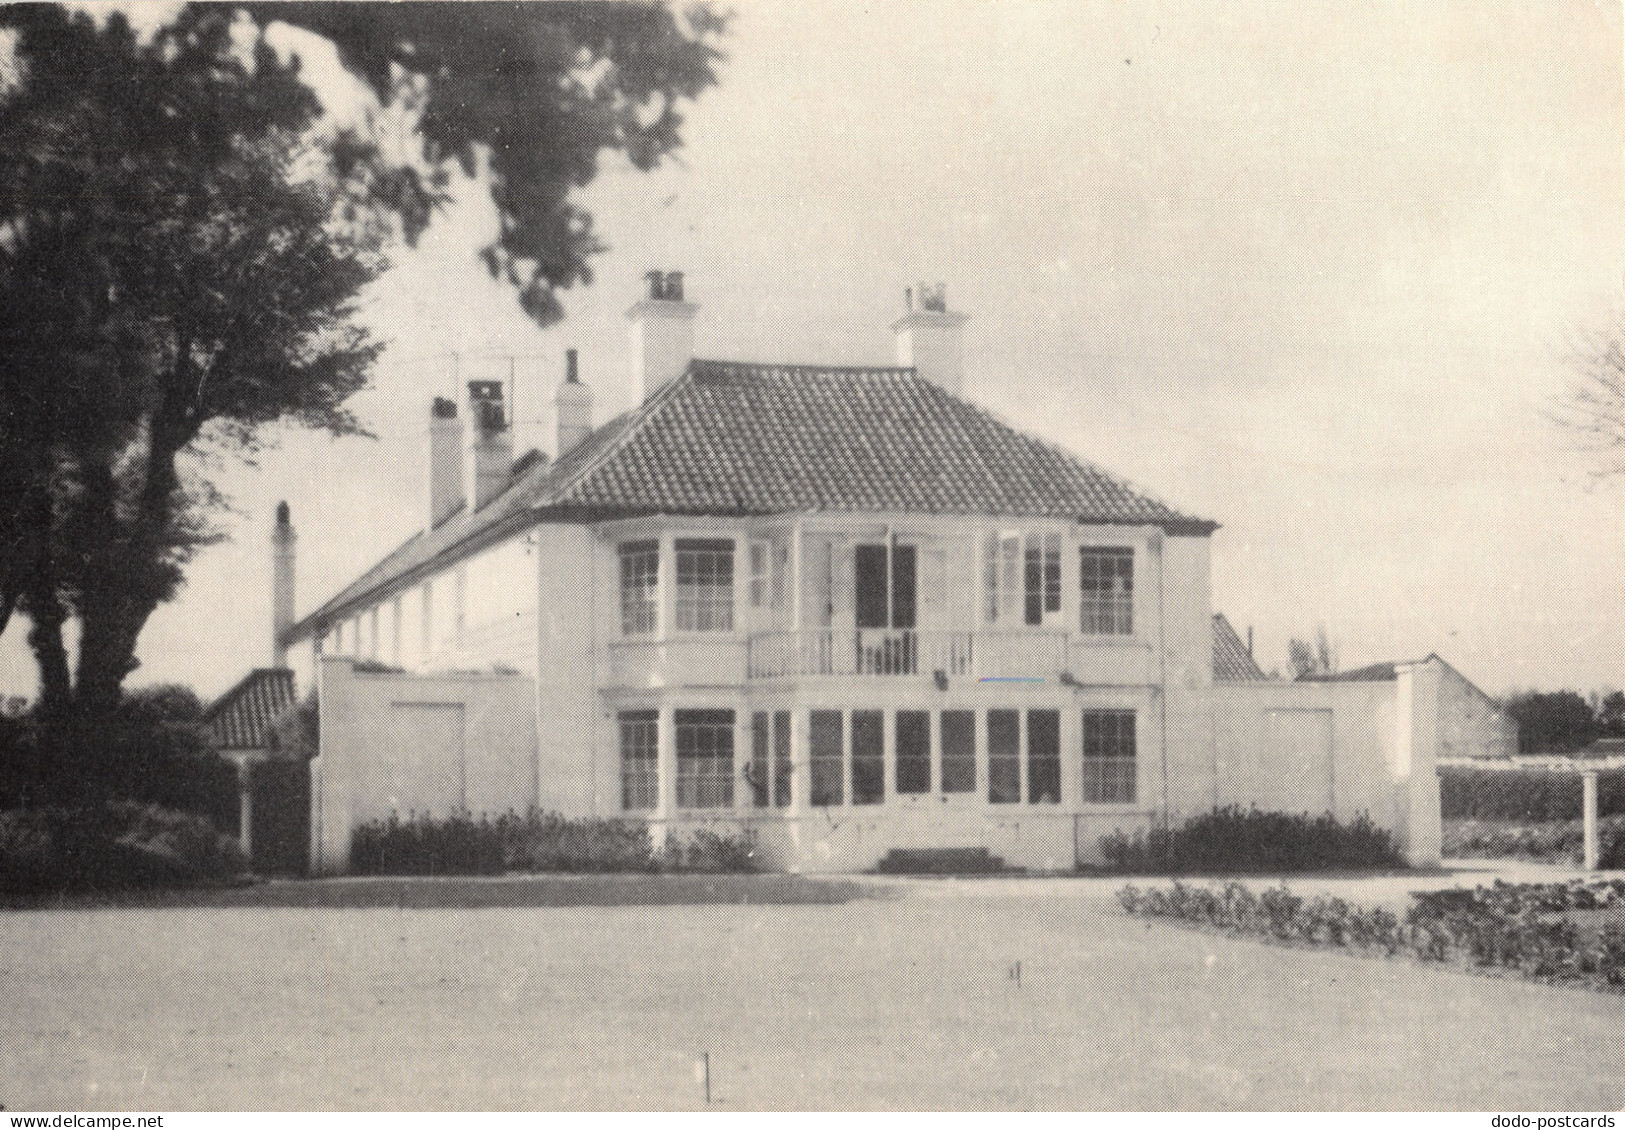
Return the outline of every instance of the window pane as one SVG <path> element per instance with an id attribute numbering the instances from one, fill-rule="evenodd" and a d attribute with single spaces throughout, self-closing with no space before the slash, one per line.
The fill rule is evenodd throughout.
<path id="1" fill-rule="evenodd" d="M 620 545 L 622 634 L 650 633 L 656 630 L 658 609 L 657 601 L 659 552 L 657 543 L 645 541 Z"/>
<path id="2" fill-rule="evenodd" d="M 1058 803 L 1060 798 L 1060 763 L 1059 712 L 1051 710 L 1028 711 L 1028 803 Z"/>
<path id="3" fill-rule="evenodd" d="M 838 711 L 812 711 L 809 723 L 810 803 L 814 806 L 838 806 L 843 803 L 844 781 L 842 714 Z"/>
<path id="4" fill-rule="evenodd" d="M 861 628 L 888 628 L 888 586 L 886 545 L 860 545 L 855 548 L 855 581 L 856 625 Z"/>
<path id="5" fill-rule="evenodd" d="M 629 811 L 655 809 L 658 799 L 658 716 L 656 711 L 632 711 L 619 714 L 623 809 Z"/>
<path id="6" fill-rule="evenodd" d="M 923 711 L 899 711 L 896 715 L 896 753 L 897 793 L 902 794 L 930 793 L 932 780 L 930 749 L 929 714 Z"/>
<path id="7" fill-rule="evenodd" d="M 677 804 L 682 808 L 723 808 L 733 806 L 734 750 L 734 713 L 730 710 L 676 711 Z"/>
<path id="8" fill-rule="evenodd" d="M 1133 631 L 1132 611 L 1133 575 L 1133 558 L 1131 548 L 1081 548 L 1080 553 L 1080 628 L 1084 633 L 1132 635 Z"/>
<path id="9" fill-rule="evenodd" d="M 773 715 L 774 807 L 787 807 L 791 803 L 792 773 L 790 713 L 781 710 Z"/>
<path id="10" fill-rule="evenodd" d="M 1083 718 L 1083 751 L 1084 801 L 1091 803 L 1133 803 L 1136 798 L 1136 777 L 1135 712 L 1126 710 L 1085 712 Z"/>
<path id="11" fill-rule="evenodd" d="M 1025 556 L 1024 586 L 1025 608 L 1025 622 L 1030 625 L 1041 625 L 1043 620 L 1043 560 L 1041 534 L 1028 534 Z"/>
<path id="12" fill-rule="evenodd" d="M 988 712 L 989 750 L 989 801 L 993 803 L 1018 803 L 1021 797 L 1019 754 L 1019 713 L 1012 710 L 994 710 Z"/>
<path id="13" fill-rule="evenodd" d="M 971 792 L 975 791 L 975 714 L 971 711 L 944 711 L 941 715 L 942 773 L 942 788 L 944 793 Z"/>
<path id="14" fill-rule="evenodd" d="M 853 711 L 852 716 L 852 799 L 854 804 L 878 804 L 884 798 L 884 754 L 883 711 Z"/>
<path id="15" fill-rule="evenodd" d="M 752 715 L 752 755 L 748 771 L 748 778 L 754 807 L 768 807 L 770 803 L 771 782 L 770 775 L 770 719 L 767 713 L 758 712 Z"/>
<path id="16" fill-rule="evenodd" d="M 891 627 L 901 629 L 914 628 L 916 623 L 916 547 L 909 545 L 894 545 L 892 549 L 891 567 L 892 577 L 892 620 Z"/>
<path id="17" fill-rule="evenodd" d="M 1060 611 L 1061 604 L 1060 551 L 1060 535 L 1057 531 L 1045 534 L 1044 547 L 1044 601 L 1045 611 L 1052 613 Z"/>
<path id="18" fill-rule="evenodd" d="M 756 543 L 749 546 L 750 566 L 750 575 L 749 598 L 752 607 L 762 608 L 767 604 L 769 547 L 761 543 Z"/>
<path id="19" fill-rule="evenodd" d="M 733 542 L 726 540 L 683 539 L 676 542 L 676 618 L 679 631 L 733 631 Z"/>

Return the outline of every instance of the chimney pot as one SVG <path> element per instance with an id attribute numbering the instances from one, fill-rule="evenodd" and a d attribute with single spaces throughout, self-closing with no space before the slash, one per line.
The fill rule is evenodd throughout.
<path id="1" fill-rule="evenodd" d="M 572 348 L 566 351 L 566 375 L 565 379 L 567 383 L 579 383 L 578 370 L 578 355 L 576 349 Z"/>
<path id="2" fill-rule="evenodd" d="M 684 300 L 684 274 L 680 271 L 667 272 L 665 277 L 663 297 L 667 300 L 680 302 Z"/>
<path id="3" fill-rule="evenodd" d="M 474 440 L 469 452 L 468 482 L 467 495 L 476 509 L 483 506 L 503 490 L 510 480 L 513 460 L 513 437 L 505 414 L 503 385 L 500 381 L 474 380 L 468 382 L 469 402 L 475 428 Z"/>
<path id="4" fill-rule="evenodd" d="M 650 300 L 660 300 L 666 297 L 664 287 L 664 274 L 659 270 L 651 270 L 646 273 L 647 291 L 646 297 Z"/>

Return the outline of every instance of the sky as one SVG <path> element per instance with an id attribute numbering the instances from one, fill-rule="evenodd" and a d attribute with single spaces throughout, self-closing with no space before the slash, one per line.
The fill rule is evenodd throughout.
<path id="1" fill-rule="evenodd" d="M 701 357 L 834 364 L 889 364 L 905 286 L 944 281 L 950 307 L 966 313 L 967 394 L 1011 423 L 1064 445 L 1187 512 L 1213 519 L 1213 606 L 1254 637 L 1262 666 L 1285 668 L 1287 640 L 1324 624 L 1344 667 L 1438 653 L 1491 693 L 1625 684 L 1625 482 L 1593 483 L 1586 457 L 1547 416 L 1573 378 L 1576 339 L 1620 323 L 1625 297 L 1625 60 L 1619 2 L 1199 3 L 988 0 L 786 3 L 738 2 L 718 85 L 688 109 L 683 151 L 651 175 L 612 159 L 581 197 L 611 250 L 594 261 L 595 283 L 565 293 L 566 319 L 540 331 L 473 257 L 496 218 L 473 184 L 369 292 L 363 318 L 389 346 L 356 410 L 379 438 L 335 440 L 291 431 L 254 466 L 225 470 L 232 539 L 196 560 L 183 593 L 149 622 L 129 686 L 180 680 L 209 697 L 269 658 L 269 535 L 276 500 L 288 499 L 299 534 L 298 614 L 306 614 L 422 525 L 426 505 L 425 442 L 429 399 L 472 377 L 514 375 L 519 447 L 550 447 L 564 349 L 577 348 L 602 421 L 633 404 L 626 313 L 648 268 L 685 271 Z M 0 690 L 30 693 L 34 670 L 16 625 L 0 643 Z M 329 83 L 336 108 L 352 96 Z"/>

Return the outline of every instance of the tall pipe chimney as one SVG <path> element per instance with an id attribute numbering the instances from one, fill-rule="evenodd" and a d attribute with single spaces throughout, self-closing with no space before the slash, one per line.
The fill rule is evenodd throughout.
<path id="1" fill-rule="evenodd" d="M 579 381 L 576 350 L 572 348 L 566 351 L 566 374 L 556 393 L 557 442 L 555 458 L 562 458 L 590 435 L 593 429 L 593 394 L 590 388 Z"/>
<path id="2" fill-rule="evenodd" d="M 699 307 L 683 299 L 683 273 L 648 271 L 646 295 L 626 312 L 631 324 L 633 372 L 642 400 L 646 400 L 666 384 L 683 374 L 694 356 L 693 321 Z"/>
<path id="3" fill-rule="evenodd" d="M 469 454 L 468 495 L 475 509 L 482 507 L 503 490 L 510 480 L 513 460 L 513 432 L 507 417 L 502 382 L 476 380 L 468 382 L 468 390 L 473 439 Z"/>
<path id="4" fill-rule="evenodd" d="M 440 525 L 464 505 L 462 456 L 463 428 L 455 401 L 437 397 L 432 401 L 428 442 L 428 499 L 427 529 L 431 530 Z"/>
<path id="5" fill-rule="evenodd" d="M 290 510 L 287 501 L 279 501 L 276 511 L 276 520 L 272 533 L 272 667 L 279 668 L 287 667 L 287 650 L 284 639 L 294 620 L 295 585 L 295 558 L 296 534 L 291 524 Z"/>
<path id="6" fill-rule="evenodd" d="M 919 375 L 956 396 L 963 395 L 963 325 L 968 319 L 968 315 L 948 311 L 944 285 L 939 283 L 934 287 L 919 285 L 917 306 L 912 288 L 906 292 L 909 310 L 891 327 L 896 335 L 897 357 L 899 366 L 915 368 Z"/>

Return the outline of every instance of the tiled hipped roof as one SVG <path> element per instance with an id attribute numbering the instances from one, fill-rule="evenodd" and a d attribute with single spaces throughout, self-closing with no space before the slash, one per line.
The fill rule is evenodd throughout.
<path id="1" fill-rule="evenodd" d="M 293 672 L 285 668 L 263 668 L 252 671 L 211 705 L 204 714 L 204 721 L 222 750 L 264 749 L 268 747 L 272 725 L 284 712 L 295 706 L 297 699 Z"/>
<path id="2" fill-rule="evenodd" d="M 587 521 L 644 514 L 757 515 L 819 511 L 882 511 L 1054 518 L 1093 524 L 1156 525 L 1171 534 L 1204 536 L 1216 523 L 1184 515 L 1061 449 L 1029 436 L 917 375 L 914 369 L 780 366 L 695 360 L 686 372 L 638 407 L 609 422 L 557 462 L 534 464 L 518 473 L 508 489 L 480 510 L 459 512 L 439 527 L 414 537 L 293 629 L 292 640 L 310 635 L 392 590 L 407 586 L 535 521 Z"/>

